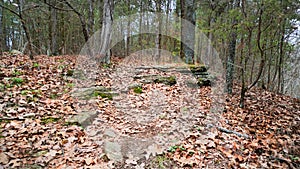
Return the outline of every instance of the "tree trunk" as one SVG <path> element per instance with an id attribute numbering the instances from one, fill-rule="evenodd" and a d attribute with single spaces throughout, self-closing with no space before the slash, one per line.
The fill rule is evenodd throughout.
<path id="1" fill-rule="evenodd" d="M 88 13 L 88 31 L 89 37 L 92 36 L 93 32 L 94 34 L 94 0 L 88 0 L 88 6 L 89 4 L 88 8 L 89 6 Z"/>
<path id="2" fill-rule="evenodd" d="M 161 47 L 161 18 L 160 14 L 161 10 L 161 0 L 157 0 L 156 5 L 156 11 L 159 12 L 155 15 L 157 16 L 156 21 L 156 34 L 155 43 L 156 47 L 155 56 L 155 61 L 158 62 L 160 58 L 161 54 L 161 49 L 160 51 Z"/>
<path id="3" fill-rule="evenodd" d="M 34 59 L 32 52 L 33 52 L 32 48 L 32 44 L 31 35 L 30 37 L 29 31 L 26 24 L 25 19 L 23 16 L 23 12 L 22 14 L 24 3 L 23 0 L 18 0 L 18 16 L 21 22 L 23 30 L 24 30 L 25 34 L 28 44 L 28 54 L 30 58 L 30 59 Z"/>
<path id="4" fill-rule="evenodd" d="M 237 20 L 235 17 L 232 22 L 232 27 L 230 35 L 229 50 L 229 56 L 227 57 L 226 72 L 226 90 L 228 94 L 232 94 L 233 84 L 234 65 L 234 64 L 236 48 L 237 32 L 236 34 L 237 29 L 236 28 Z M 237 6 L 238 7 L 239 2 L 237 2 L 234 0 L 231 5 L 233 5 L 232 6 L 234 10 Z"/>
<path id="5" fill-rule="evenodd" d="M 184 57 L 185 59 L 185 63 L 190 64 L 194 64 L 194 56 L 195 36 L 195 20 L 196 16 L 195 9 L 194 5 L 195 5 L 194 0 L 181 0 L 181 4 L 182 4 L 181 8 L 182 12 L 183 20 L 181 20 L 181 57 Z"/>
<path id="6" fill-rule="evenodd" d="M 185 5 L 185 0 L 180 0 L 180 15 L 181 21 L 180 19 L 181 25 L 181 34 L 180 49 L 180 58 L 183 59 L 185 58 L 185 55 L 183 50 L 184 46 L 183 40 L 182 37 L 184 37 L 184 31 L 183 33 L 184 26 L 183 28 L 184 24 L 182 23 L 183 21 L 183 19 L 184 21 L 186 17 L 185 14 L 185 9 L 184 11 Z"/>
<path id="7" fill-rule="evenodd" d="M 128 56 L 130 52 L 130 34 L 131 30 L 130 29 L 131 19 L 127 17 L 131 17 L 130 16 L 126 17 L 128 18 L 127 24 L 127 28 L 126 43 L 126 56 Z M 131 9 L 130 6 L 130 0 L 128 0 L 127 2 L 128 10 L 127 8 L 128 12 L 129 13 Z"/>
<path id="8" fill-rule="evenodd" d="M 48 54 L 52 55 L 56 55 L 58 54 L 57 43 L 57 10 L 55 8 L 49 7 L 50 13 L 49 31 L 50 43 L 50 51 L 52 51 Z M 56 5 L 56 0 L 52 0 L 49 2 L 53 5 Z"/>
<path id="9" fill-rule="evenodd" d="M 111 35 L 113 20 L 114 2 L 114 0 L 104 0 L 103 15 L 103 21 L 101 33 L 100 54 L 100 56 L 103 57 L 103 62 L 107 64 L 110 64 L 110 54 L 109 49 L 111 41 Z"/>
<path id="10" fill-rule="evenodd" d="M 278 72 L 278 76 L 277 87 L 277 91 L 275 92 L 279 93 L 284 92 L 281 89 L 281 84 L 283 76 L 282 73 L 283 60 L 284 54 L 284 44 L 285 28 L 285 19 L 283 19 L 281 34 L 280 43 L 279 51 L 279 55 Z"/>
<path id="11" fill-rule="evenodd" d="M 0 21 L 0 54 L 2 54 L 2 52 L 6 51 L 6 36 L 5 32 L 4 15 L 4 8 L 2 7 L 0 7 L 0 16 L 1 14 Z M 4 2 L 4 0 L 1 0 L 2 5 Z"/>

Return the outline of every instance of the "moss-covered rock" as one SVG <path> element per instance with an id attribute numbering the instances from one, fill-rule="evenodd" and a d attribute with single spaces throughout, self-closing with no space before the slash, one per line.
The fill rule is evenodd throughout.
<path id="1" fill-rule="evenodd" d="M 98 96 L 103 97 L 101 98 L 106 98 L 110 100 L 114 99 L 113 98 L 113 93 L 108 92 L 94 91 L 93 96 L 97 97 Z"/>
<path id="2" fill-rule="evenodd" d="M 205 78 L 198 78 L 197 80 L 198 82 L 197 83 L 200 87 L 207 86 L 211 86 L 211 81 L 209 79 Z"/>
<path id="3" fill-rule="evenodd" d="M 41 123 L 43 124 L 54 123 L 58 121 L 59 120 L 61 119 L 58 117 L 44 117 L 41 119 Z"/>
<path id="4" fill-rule="evenodd" d="M 111 91 L 111 89 L 102 86 L 99 86 L 95 87 L 83 88 L 75 90 L 72 94 L 72 96 L 81 99 L 88 100 L 95 97 L 100 96 L 103 98 L 107 98 L 111 100 L 113 97 L 114 96 L 118 95 L 118 94 Z"/>
<path id="5" fill-rule="evenodd" d="M 164 77 L 161 76 L 155 79 L 154 80 L 155 83 L 162 83 L 168 85 L 170 85 L 171 86 L 176 84 L 176 78 L 177 77 L 173 76 Z"/>
<path id="6" fill-rule="evenodd" d="M 190 68 L 191 71 L 194 75 L 194 73 L 207 72 L 208 68 L 207 66 L 203 65 L 191 65 Z"/>

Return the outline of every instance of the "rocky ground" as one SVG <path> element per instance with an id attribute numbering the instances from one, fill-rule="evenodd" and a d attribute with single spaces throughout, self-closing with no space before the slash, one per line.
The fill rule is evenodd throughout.
<path id="1" fill-rule="evenodd" d="M 0 62 L 0 131 L 1 135 L 0 142 L 0 168 L 132 168 L 300 168 L 300 163 L 300 127 L 300 104 L 299 100 L 255 88 L 246 94 L 246 109 L 238 108 L 239 89 L 235 87 L 233 95 L 227 96 L 215 91 L 219 89 L 218 84 L 223 83 L 220 79 L 211 87 L 198 87 L 199 82 L 189 68 L 178 64 L 161 66 L 142 64 L 135 62 L 115 59 L 113 64 L 100 67 L 98 73 L 92 73 L 95 77 L 91 82 L 93 86 L 84 86 L 76 82 L 76 56 L 57 56 L 53 57 L 39 56 L 34 60 L 30 60 L 27 56 L 12 56 L 7 54 L 2 56 Z"/>

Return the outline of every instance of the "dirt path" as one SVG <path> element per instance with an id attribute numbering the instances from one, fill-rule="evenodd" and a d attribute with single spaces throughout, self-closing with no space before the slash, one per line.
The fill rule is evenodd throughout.
<path id="1" fill-rule="evenodd" d="M 200 127 L 204 128 L 208 120 L 211 115 L 209 111 L 210 103 L 209 90 L 198 87 L 196 79 L 187 67 L 161 66 L 137 66 L 117 65 L 119 66 L 107 76 L 110 80 L 109 86 L 113 93 L 118 93 L 118 96 L 114 96 L 112 100 L 102 99 L 99 102 L 99 113 L 92 124 L 86 128 L 87 133 L 104 149 L 106 154 L 110 160 L 121 163 L 125 162 L 123 167 L 134 166 L 136 167 L 145 165 L 143 162 L 139 164 L 142 159 L 147 159 L 151 156 L 161 155 L 165 151 L 172 146 L 178 144 L 191 135 L 195 134 Z M 172 85 L 151 82 L 151 78 L 156 76 L 167 77 L 176 77 L 176 84 Z M 135 88 L 140 88 L 139 92 L 134 91 Z M 205 104 L 201 106 L 200 102 Z M 206 133 L 211 135 L 213 133 Z M 203 137 L 204 140 L 208 138 Z"/>

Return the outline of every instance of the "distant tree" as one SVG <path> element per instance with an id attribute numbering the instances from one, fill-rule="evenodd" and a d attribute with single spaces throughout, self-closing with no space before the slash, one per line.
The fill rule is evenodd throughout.
<path id="1" fill-rule="evenodd" d="M 194 64 L 194 55 L 195 35 L 195 21 L 196 17 L 195 8 L 195 1 L 193 0 L 181 0 L 181 19 L 182 17 L 181 24 L 181 42 L 185 42 L 186 43 L 181 43 L 181 49 L 180 54 L 182 58 L 184 58 L 186 63 L 189 64 Z"/>
<path id="2" fill-rule="evenodd" d="M 104 0 L 103 13 L 103 20 L 101 32 L 101 36 L 100 41 L 101 39 L 100 48 L 100 54 L 102 58 L 103 56 L 103 62 L 109 64 L 110 62 L 110 51 L 109 46 L 111 42 L 111 38 L 113 20 L 114 4 L 114 0 Z"/>
<path id="3" fill-rule="evenodd" d="M 237 18 L 232 18 L 232 27 L 230 31 L 229 41 L 229 45 L 228 47 L 229 49 L 226 66 L 226 89 L 227 93 L 232 94 L 233 83 L 234 73 L 234 66 L 236 49 L 237 33 L 237 27 L 236 29 L 237 23 Z M 229 5 L 232 9 L 233 10 L 235 10 L 235 8 L 238 8 L 240 3 L 239 0 L 232 0 Z"/>

